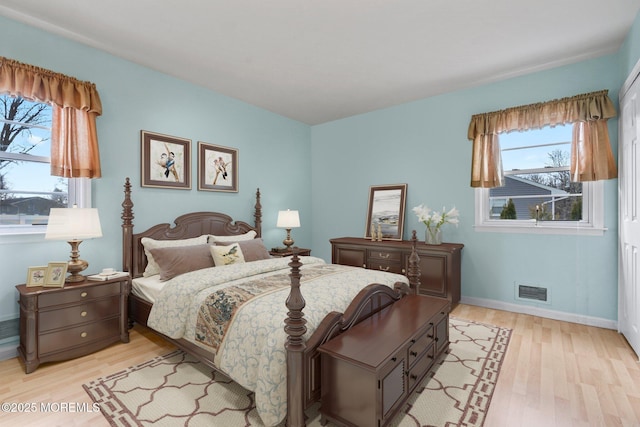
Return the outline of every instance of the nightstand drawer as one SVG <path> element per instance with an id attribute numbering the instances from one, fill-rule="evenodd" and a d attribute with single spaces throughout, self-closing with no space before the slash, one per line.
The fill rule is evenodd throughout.
<path id="1" fill-rule="evenodd" d="M 105 297 L 113 295 L 120 295 L 121 286 L 120 282 L 115 282 L 102 285 L 86 286 L 75 288 L 71 287 L 58 292 L 43 293 L 39 296 L 38 303 L 40 308 L 45 307 L 79 302 L 95 298 Z"/>
<path id="2" fill-rule="evenodd" d="M 72 347 L 81 345 L 113 336 L 119 336 L 120 332 L 120 321 L 119 317 L 115 317 L 105 321 L 95 322 L 55 332 L 43 334 L 39 336 L 39 354 L 44 355 L 58 351 L 66 350 Z"/>
<path id="3" fill-rule="evenodd" d="M 96 300 L 75 306 L 62 309 L 43 311 L 39 311 L 39 328 L 40 332 L 53 330 L 59 328 L 72 326 L 77 324 L 90 322 L 118 315 L 120 315 L 119 294 L 111 297 L 99 300 Z"/>

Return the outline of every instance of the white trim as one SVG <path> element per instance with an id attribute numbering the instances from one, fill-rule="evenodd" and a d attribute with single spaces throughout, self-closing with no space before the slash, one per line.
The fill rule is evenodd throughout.
<path id="1" fill-rule="evenodd" d="M 527 220 L 497 220 L 489 219 L 489 188 L 476 188 L 474 192 L 475 198 L 475 231 L 484 232 L 539 234 L 602 236 L 607 229 L 604 225 L 604 186 L 603 181 L 583 182 L 583 215 L 589 216 L 587 221 L 556 221 L 558 222 Z"/>
<path id="2" fill-rule="evenodd" d="M 564 312 L 531 306 L 527 306 L 500 301 L 481 298 L 467 297 L 462 296 L 460 303 L 493 309 L 525 314 L 556 320 L 609 329 L 617 330 L 617 321 L 613 320 L 571 313 Z"/>
<path id="3" fill-rule="evenodd" d="M 17 346 L 19 343 L 18 339 L 17 341 L 7 343 L 5 344 L 0 344 L 0 361 L 7 360 L 12 358 L 17 357 Z"/>

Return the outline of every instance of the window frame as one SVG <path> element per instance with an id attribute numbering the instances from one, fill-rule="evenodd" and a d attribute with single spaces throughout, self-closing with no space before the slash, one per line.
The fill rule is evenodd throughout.
<path id="1" fill-rule="evenodd" d="M 475 226 L 476 231 L 514 233 L 601 235 L 607 230 L 604 226 L 604 185 L 602 181 L 594 181 L 592 182 L 582 182 L 582 219 L 578 221 L 548 221 L 532 219 L 503 219 L 492 217 L 491 213 L 490 188 L 475 188 Z M 569 167 L 550 167 L 546 166 L 528 169 L 516 169 L 503 172 L 505 177 L 539 173 L 550 173 L 565 170 Z M 534 148 L 567 144 L 563 142 L 556 142 L 550 143 L 544 142 L 540 144 L 523 145 L 507 148 L 503 151 L 521 150 L 525 147 Z M 539 129 L 531 129 L 532 132 Z"/>
<path id="2" fill-rule="evenodd" d="M 600 236 L 607 230 L 604 226 L 604 185 L 603 181 L 582 182 L 583 198 L 583 216 L 588 218 L 578 221 L 538 221 L 530 219 L 524 220 L 490 219 L 489 188 L 475 188 L 475 223 L 474 227 L 476 231 L 487 232 L 518 233 L 589 235 Z"/>
<path id="3" fill-rule="evenodd" d="M 67 197 L 68 201 L 67 208 L 76 205 L 82 208 L 91 208 L 91 180 L 88 178 L 67 178 Z M 18 225 L 14 227 L 10 226 L 0 227 L 0 242 L 5 243 L 7 236 L 11 237 L 27 235 L 43 235 L 46 231 L 46 225 L 31 225 L 28 227 Z M 42 163 L 51 164 L 51 158 L 47 156 L 8 152 L 1 152 L 0 157 L 11 160 L 35 163 Z M 49 130 L 50 128 L 40 125 L 29 125 L 32 127 Z M 2 120 L 0 123 L 5 123 L 22 124 L 6 120 Z M 9 240 L 13 243 L 13 238 Z"/>

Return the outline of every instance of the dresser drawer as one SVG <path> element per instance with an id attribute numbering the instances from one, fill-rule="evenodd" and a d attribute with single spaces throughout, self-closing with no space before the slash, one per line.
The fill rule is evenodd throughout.
<path id="1" fill-rule="evenodd" d="M 408 352 L 409 368 L 413 365 L 417 359 L 421 358 L 422 353 L 434 342 L 434 328 L 432 324 L 430 324 L 423 334 L 416 338 L 415 341 L 413 340 Z"/>
<path id="2" fill-rule="evenodd" d="M 368 270 L 369 269 L 394 273 L 403 274 L 402 264 L 398 263 L 387 262 L 374 260 L 369 260 Z"/>
<path id="3" fill-rule="evenodd" d="M 120 296 L 116 295 L 104 299 L 88 301 L 87 303 L 70 306 L 60 309 L 45 311 L 40 311 L 38 316 L 39 324 L 39 330 L 42 332 L 75 325 L 77 324 L 90 322 L 116 316 L 120 314 Z"/>
<path id="4" fill-rule="evenodd" d="M 115 282 L 102 285 L 86 286 L 76 288 L 70 287 L 59 292 L 43 293 L 38 297 L 38 304 L 39 308 L 66 304 L 97 298 L 105 297 L 113 295 L 120 295 L 121 282 Z"/>
<path id="5" fill-rule="evenodd" d="M 54 332 L 42 334 L 38 337 L 39 347 L 39 353 L 41 356 L 50 353 L 67 350 L 72 347 L 81 345 L 106 338 L 120 335 L 120 317 L 115 317 L 112 319 L 90 323 L 75 327 Z"/>
<path id="6" fill-rule="evenodd" d="M 380 260 L 388 262 L 396 262 L 400 263 L 402 259 L 402 252 L 397 251 L 393 251 L 379 250 L 370 249 L 368 252 L 368 257 L 370 261 L 376 260 Z"/>

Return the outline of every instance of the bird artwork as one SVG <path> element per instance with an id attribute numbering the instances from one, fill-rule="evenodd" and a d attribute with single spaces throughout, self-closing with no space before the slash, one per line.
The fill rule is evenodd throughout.
<path id="1" fill-rule="evenodd" d="M 229 265 L 234 263 L 239 259 L 238 254 L 238 247 L 237 245 L 233 245 L 227 253 L 223 254 L 224 263 L 225 265 Z"/>

